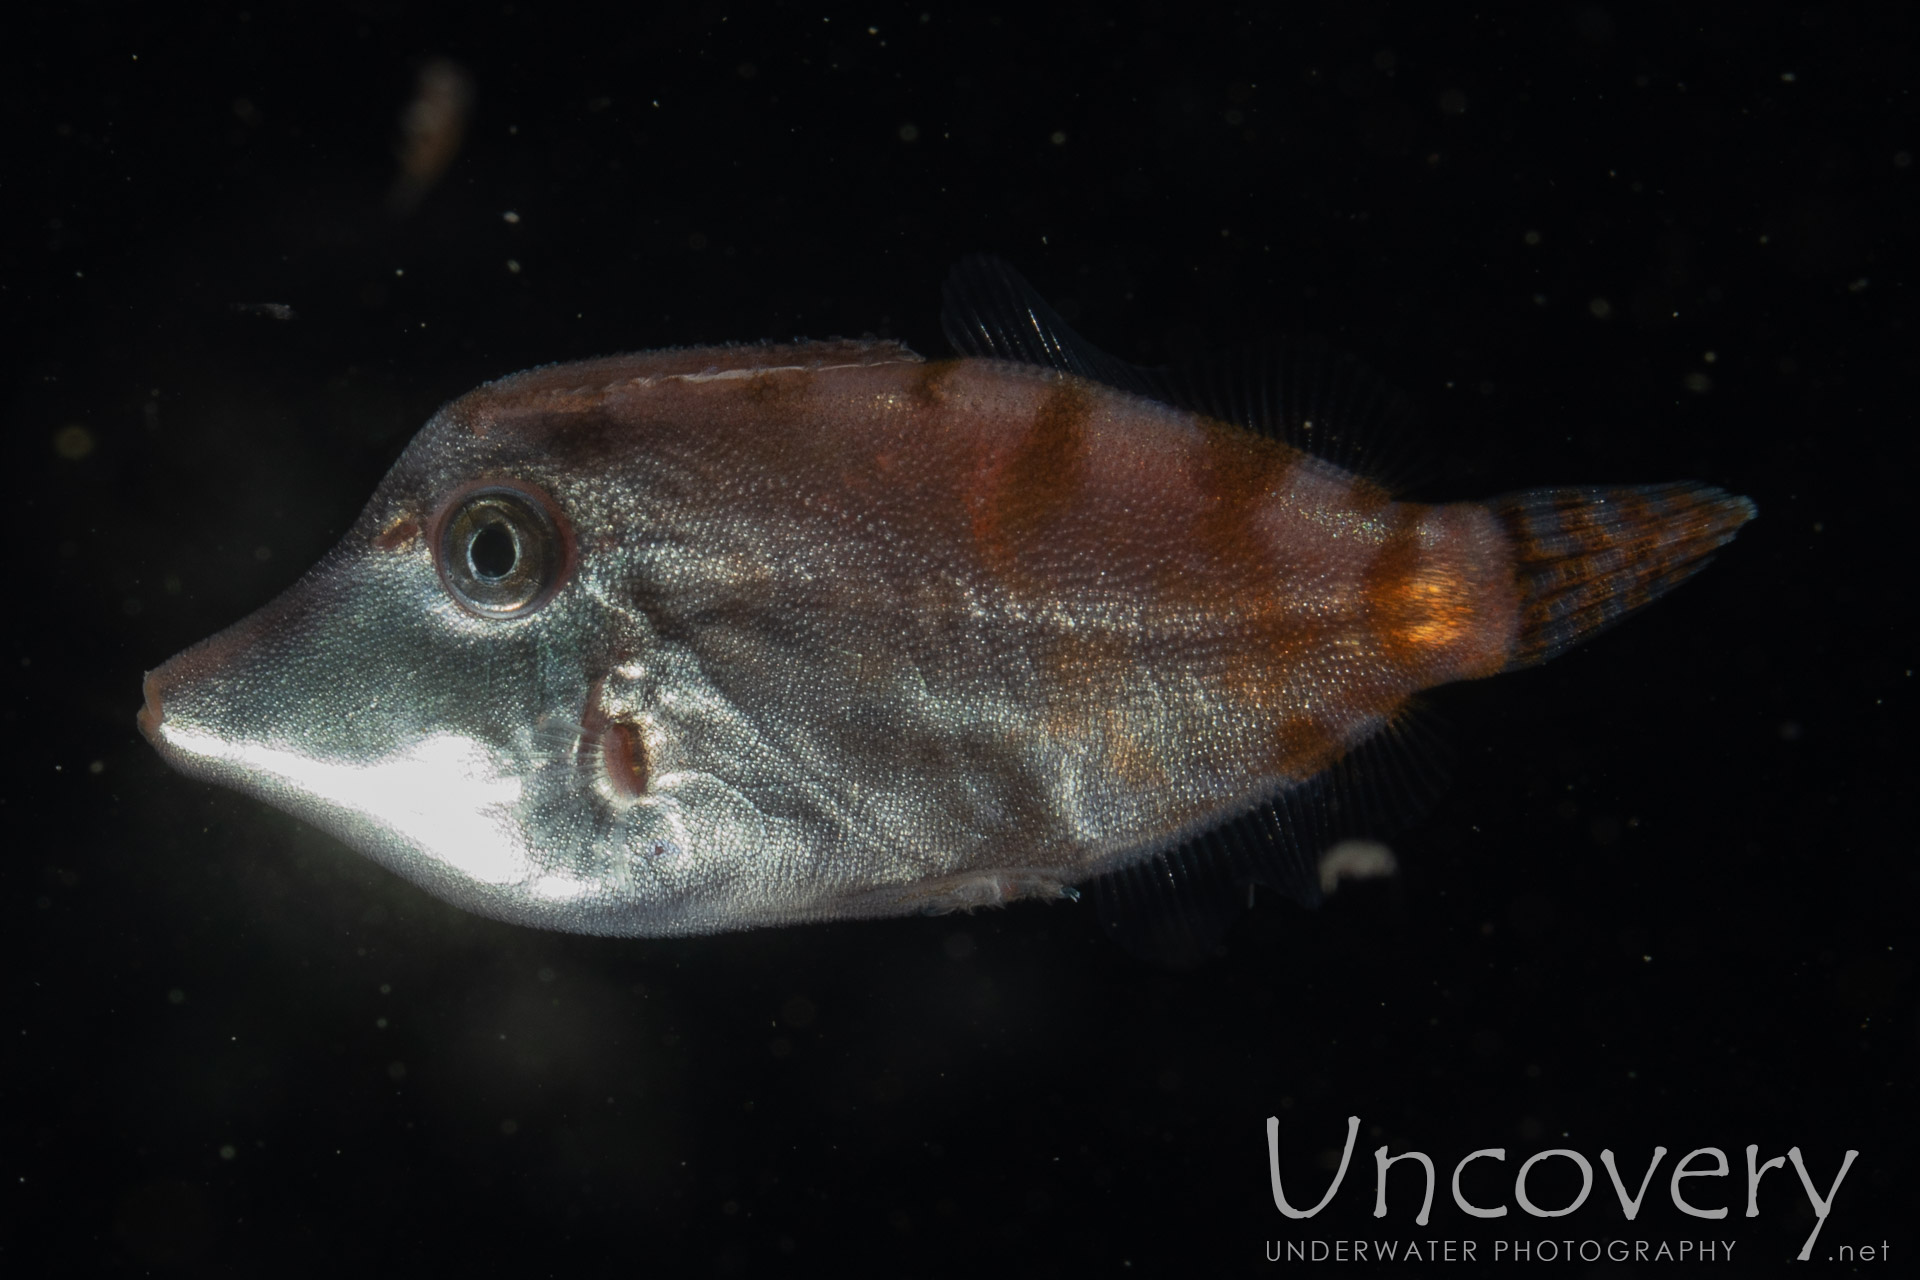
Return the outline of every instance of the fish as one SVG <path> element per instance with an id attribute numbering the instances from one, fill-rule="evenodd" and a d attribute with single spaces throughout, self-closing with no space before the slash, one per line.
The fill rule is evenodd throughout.
<path id="1" fill-rule="evenodd" d="M 340 544 L 279 599 L 146 674 L 137 726 L 172 767 L 295 814 L 450 904 L 520 925 L 596 935 L 671 936 L 1075 898 L 1091 883 L 1109 932 L 1146 951 L 1205 952 L 1253 883 L 1310 901 L 1320 889 L 1314 859 L 1419 767 L 1403 727 L 1422 690 L 1537 665 L 1619 621 L 1698 572 L 1757 510 L 1751 500 L 1699 483 L 1537 488 L 1482 501 L 1410 502 L 1365 472 L 1366 434 L 1345 424 L 1388 401 L 1344 358 L 1239 356 L 1177 370 L 1132 366 L 1088 344 L 1006 263 L 974 256 L 953 269 L 941 319 L 956 356 L 928 361 L 898 342 L 871 338 L 659 350 L 541 367 L 485 384 L 440 409 L 409 443 Z"/>

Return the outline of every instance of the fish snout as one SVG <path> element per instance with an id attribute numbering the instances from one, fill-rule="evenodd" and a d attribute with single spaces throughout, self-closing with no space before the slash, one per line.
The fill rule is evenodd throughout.
<path id="1" fill-rule="evenodd" d="M 251 619 L 182 651 L 145 674 L 142 684 L 143 703 L 136 716 L 137 727 L 150 744 L 173 766 L 187 771 L 190 759 L 206 754 L 208 747 L 230 736 L 235 727 L 236 697 L 246 690 L 249 676 L 248 651 L 256 647 Z"/>

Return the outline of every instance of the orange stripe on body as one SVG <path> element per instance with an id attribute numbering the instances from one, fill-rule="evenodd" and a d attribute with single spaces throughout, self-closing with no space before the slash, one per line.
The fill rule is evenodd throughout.
<path id="1" fill-rule="evenodd" d="M 1216 604 L 1230 599 L 1236 611 L 1251 618 L 1271 613 L 1279 597 L 1276 585 L 1282 567 L 1263 531 L 1264 517 L 1274 501 L 1283 493 L 1306 456 L 1293 449 L 1209 420 L 1202 423 L 1203 437 L 1190 476 L 1200 505 L 1191 523 L 1192 549 L 1200 573 L 1183 572 L 1164 586 L 1187 596 Z"/>
<path id="2" fill-rule="evenodd" d="M 1281 523 L 1296 528 L 1316 520 L 1324 507 L 1355 523 L 1392 503 L 1384 490 L 1363 479 L 1313 466 L 1302 451 L 1240 429 L 1208 422 L 1204 457 L 1194 476 L 1204 500 L 1193 531 L 1208 570 L 1185 585 L 1189 597 L 1211 602 L 1240 648 L 1214 676 L 1215 690 L 1271 729 L 1263 742 L 1248 742 L 1249 764 L 1265 777 L 1300 780 L 1322 772 L 1343 754 L 1354 729 L 1394 710 L 1338 674 L 1338 654 L 1357 648 L 1359 620 L 1304 604 L 1294 583 L 1312 580 L 1315 590 L 1337 597 L 1342 558 L 1314 559 L 1325 545 L 1319 538 L 1275 541 L 1275 513 L 1292 509 Z"/>
<path id="3" fill-rule="evenodd" d="M 1085 460 L 1088 428 L 1095 408 L 1089 389 L 1075 379 L 1059 378 L 1049 383 L 1021 440 L 1001 457 L 990 460 L 966 495 L 972 514 L 972 534 L 986 568 L 1001 575 L 1005 585 L 1024 595 L 1050 584 L 1032 582 L 1028 568 L 1036 559 L 1029 549 L 1054 531 L 1060 517 L 1080 502 L 1087 480 Z"/>
<path id="4" fill-rule="evenodd" d="M 1362 590 L 1370 636 L 1383 664 L 1408 690 L 1492 674 L 1504 666 L 1505 650 L 1487 631 L 1490 617 L 1482 567 L 1471 562 L 1472 552 L 1449 509 L 1417 504 L 1396 504 L 1391 514 L 1392 529 L 1367 570 Z"/>

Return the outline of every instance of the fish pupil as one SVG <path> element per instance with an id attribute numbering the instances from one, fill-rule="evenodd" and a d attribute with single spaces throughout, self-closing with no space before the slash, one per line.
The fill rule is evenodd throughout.
<path id="1" fill-rule="evenodd" d="M 517 548 L 511 531 L 504 523 L 496 520 L 485 524 L 475 532 L 468 546 L 468 561 L 475 575 L 484 580 L 497 581 L 506 577 L 513 571 L 517 557 Z"/>

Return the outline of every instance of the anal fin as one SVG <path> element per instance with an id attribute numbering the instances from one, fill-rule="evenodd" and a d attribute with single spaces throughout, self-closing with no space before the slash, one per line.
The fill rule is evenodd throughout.
<path id="1" fill-rule="evenodd" d="M 1418 819 L 1444 787 L 1444 771 L 1438 738 L 1417 717 L 1403 714 L 1320 775 L 1284 791 L 1269 802 L 1222 825 L 1100 877 L 1091 886 L 1102 927 L 1117 942 L 1144 960 L 1170 968 L 1191 968 L 1220 956 L 1229 930 L 1249 904 L 1253 886 L 1269 888 L 1305 907 L 1318 907 L 1331 887 L 1328 876 L 1383 869 L 1377 854 L 1325 864 L 1325 854 L 1346 839 L 1387 836 Z"/>

